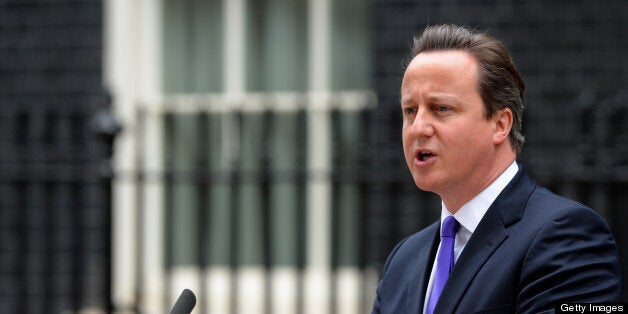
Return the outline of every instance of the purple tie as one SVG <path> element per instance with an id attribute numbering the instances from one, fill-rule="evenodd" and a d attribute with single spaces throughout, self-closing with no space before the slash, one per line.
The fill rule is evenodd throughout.
<path id="1" fill-rule="evenodd" d="M 459 228 L 459 224 L 453 216 L 449 216 L 444 219 L 441 230 L 441 243 L 439 252 L 437 258 L 436 270 L 434 284 L 430 295 L 427 309 L 427 313 L 429 314 L 433 313 L 434 309 L 446 282 L 450 272 L 454 265 L 454 245 L 456 232 Z"/>

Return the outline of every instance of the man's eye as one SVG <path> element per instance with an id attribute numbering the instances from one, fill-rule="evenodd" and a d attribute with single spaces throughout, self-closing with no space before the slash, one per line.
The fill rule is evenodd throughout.
<path id="1" fill-rule="evenodd" d="M 441 112 L 445 112 L 449 111 L 450 108 L 446 106 L 437 106 L 436 105 L 435 110 Z"/>
<path id="2" fill-rule="evenodd" d="M 403 108 L 403 113 L 407 115 L 415 114 L 416 110 L 415 108 L 405 108 L 404 110 Z"/>

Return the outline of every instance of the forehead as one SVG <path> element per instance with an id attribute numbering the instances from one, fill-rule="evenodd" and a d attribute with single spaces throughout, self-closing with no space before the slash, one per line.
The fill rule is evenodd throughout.
<path id="1" fill-rule="evenodd" d="M 429 51 L 420 53 L 413 58 L 406 71 L 419 67 L 439 66 L 451 69 L 457 69 L 461 70 L 465 69 L 470 70 L 475 70 L 477 63 L 473 55 L 468 52 L 461 50 L 437 50 L 435 51 Z"/>
<path id="2" fill-rule="evenodd" d="M 442 51 L 437 51 L 423 52 L 414 57 L 408 66 L 404 74 L 402 85 L 402 93 L 406 88 L 414 89 L 416 84 L 428 83 L 432 85 L 440 84 L 442 87 L 453 88 L 459 88 L 465 86 L 476 86 L 478 66 L 477 62 L 473 56 L 467 52 L 460 50 L 446 50 Z"/>

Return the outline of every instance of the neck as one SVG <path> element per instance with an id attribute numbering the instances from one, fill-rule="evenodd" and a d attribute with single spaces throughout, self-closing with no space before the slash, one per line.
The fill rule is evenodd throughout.
<path id="1" fill-rule="evenodd" d="M 516 156 L 513 151 L 513 154 L 503 158 L 497 158 L 493 164 L 494 165 L 489 171 L 483 172 L 487 174 L 480 178 L 474 180 L 470 180 L 470 186 L 461 188 L 457 191 L 439 194 L 443 202 L 451 214 L 454 214 L 465 204 L 479 194 L 501 176 L 515 160 Z"/>

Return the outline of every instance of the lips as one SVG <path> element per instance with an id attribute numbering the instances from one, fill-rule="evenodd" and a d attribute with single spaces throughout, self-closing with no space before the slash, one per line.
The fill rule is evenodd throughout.
<path id="1" fill-rule="evenodd" d="M 420 152 L 418 157 L 420 161 L 425 161 L 430 158 L 434 156 L 436 156 L 435 155 L 429 152 Z"/>
<path id="2" fill-rule="evenodd" d="M 415 158 L 415 162 L 416 162 L 420 164 L 424 164 L 432 159 L 437 156 L 433 151 L 425 149 L 417 149 L 414 154 Z"/>

